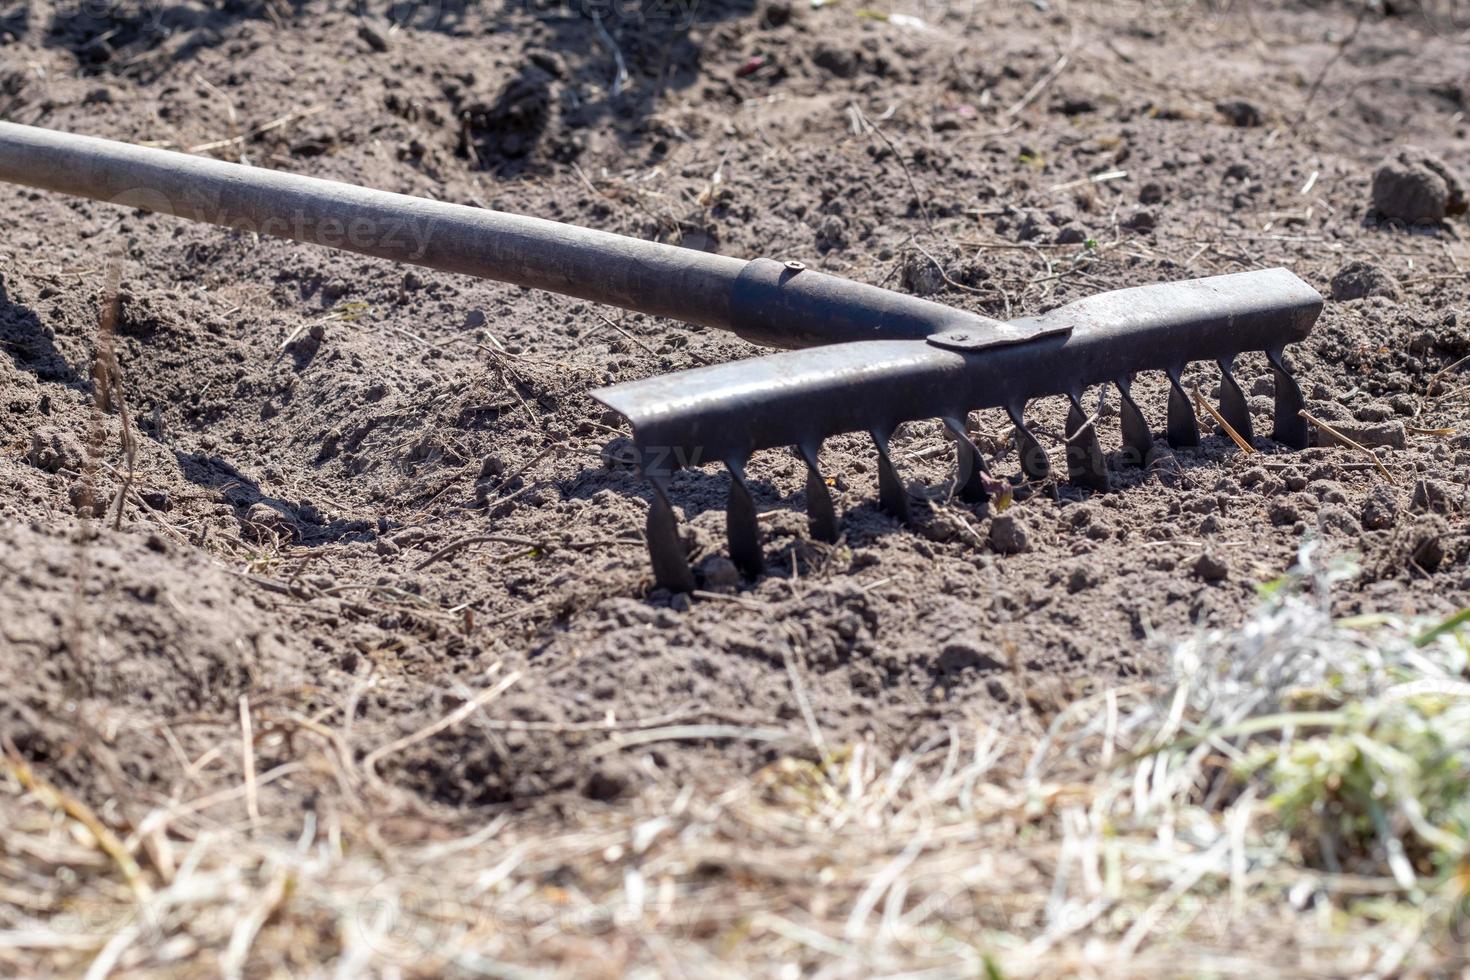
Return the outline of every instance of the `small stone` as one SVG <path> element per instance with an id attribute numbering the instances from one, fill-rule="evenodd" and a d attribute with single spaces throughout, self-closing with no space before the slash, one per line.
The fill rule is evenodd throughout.
<path id="1" fill-rule="evenodd" d="M 482 480 L 501 477 L 505 471 L 505 464 L 498 456 L 490 455 L 484 458 L 477 479 Z"/>
<path id="2" fill-rule="evenodd" d="M 330 305 L 335 303 L 349 293 L 350 288 L 347 282 L 339 277 L 334 277 L 322 285 L 321 296 L 324 304 Z"/>
<path id="3" fill-rule="evenodd" d="M 1390 406 L 1380 402 L 1374 402 L 1365 404 L 1356 407 L 1353 413 L 1353 418 L 1360 422 L 1371 423 L 1377 423 L 1386 421 L 1392 417 L 1393 413 Z M 1320 417 L 1327 418 L 1317 410 L 1316 414 Z M 1313 406 L 1315 410 L 1323 406 Z"/>
<path id="4" fill-rule="evenodd" d="M 1362 526 L 1367 530 L 1382 530 L 1393 526 L 1398 517 L 1399 509 L 1395 495 L 1385 487 L 1380 486 L 1371 491 L 1364 502 L 1360 515 Z"/>
<path id="5" fill-rule="evenodd" d="M 792 16 L 792 5 L 784 0 L 772 0 L 764 6 L 764 20 L 770 27 L 781 27 L 790 21 Z"/>
<path id="6" fill-rule="evenodd" d="M 1212 583 L 1224 581 L 1229 577 L 1229 566 L 1225 560 L 1209 552 L 1204 552 L 1194 562 L 1192 568 L 1193 573 L 1203 581 Z"/>
<path id="7" fill-rule="evenodd" d="M 325 328 L 323 324 L 319 322 L 313 322 L 308 328 L 308 335 L 313 342 L 321 343 L 325 336 Z"/>
<path id="8" fill-rule="evenodd" d="M 1075 224 L 1066 224 L 1058 231 L 1055 237 L 1056 243 L 1064 245 L 1085 243 L 1088 236 L 1084 229 Z"/>
<path id="9" fill-rule="evenodd" d="M 1098 103 L 1092 99 L 1081 97 L 1066 97 L 1055 103 L 1053 109 L 1060 114 L 1069 117 L 1073 117 L 1098 111 Z"/>
<path id="10" fill-rule="evenodd" d="M 1317 516 L 1318 530 L 1325 534 L 1336 534 L 1344 536 L 1352 536 L 1358 532 L 1358 523 L 1345 507 L 1335 504 L 1330 504 L 1320 509 Z"/>
<path id="11" fill-rule="evenodd" d="M 918 296 L 930 296 L 940 291 L 945 286 L 943 273 L 929 257 L 915 251 L 907 254 L 903 262 L 901 272 L 901 283 L 905 291 Z"/>
<path id="12" fill-rule="evenodd" d="M 1459 512 L 1463 507 L 1464 491 L 1456 492 L 1449 485 L 1442 481 L 1425 478 L 1416 481 L 1409 506 L 1412 511 L 1442 513 Z"/>
<path id="13" fill-rule="evenodd" d="M 1342 302 L 1351 301 L 1377 296 L 1397 301 L 1400 297 L 1399 287 L 1395 279 L 1379 266 L 1360 260 L 1353 260 L 1343 265 L 1334 276 L 1331 282 L 1331 296 L 1333 300 Z"/>
<path id="14" fill-rule="evenodd" d="M 381 556 L 388 557 L 399 554 L 401 550 L 400 546 L 396 544 L 391 540 L 385 537 L 381 537 L 377 539 L 375 546 L 376 553 Z"/>
<path id="15" fill-rule="evenodd" d="M 958 535 L 960 530 L 956 522 L 942 515 L 937 515 L 919 528 L 924 537 L 931 541 L 938 542 L 944 542 L 952 540 Z"/>
<path id="16" fill-rule="evenodd" d="M 856 74 L 860 65 L 859 55 L 850 48 L 826 41 L 817 43 L 813 50 L 812 60 L 817 66 L 841 78 L 851 78 Z"/>
<path id="17" fill-rule="evenodd" d="M 935 664 L 942 673 L 953 674 L 968 670 L 995 671 L 1005 669 L 1005 664 L 974 644 L 967 641 L 953 641 L 944 646 Z"/>
<path id="18" fill-rule="evenodd" d="M 1293 502 L 1285 500 L 1278 500 L 1271 503 L 1268 508 L 1268 519 L 1273 526 L 1285 526 L 1292 525 L 1301 520 L 1301 512 Z"/>
<path id="19" fill-rule="evenodd" d="M 1082 566 L 1078 566 L 1073 568 L 1068 577 L 1067 586 L 1069 594 L 1076 594 L 1091 588 L 1097 584 L 1098 578 L 1092 569 Z"/>
<path id="20" fill-rule="evenodd" d="M 387 39 L 383 34 L 370 24 L 363 22 L 358 29 L 358 36 L 374 51 L 381 53 L 387 51 L 389 46 Z"/>
<path id="21" fill-rule="evenodd" d="M 621 766 L 608 762 L 591 771 L 582 791 L 588 799 L 601 802 L 607 802 L 615 800 L 629 790 L 630 781 L 628 772 Z"/>
<path id="22" fill-rule="evenodd" d="M 145 504 L 155 511 L 166 512 L 172 509 L 172 500 L 170 494 L 166 491 L 144 491 L 139 495 Z"/>
<path id="23" fill-rule="evenodd" d="M 49 473 L 57 473 L 64 469 L 78 472 L 82 469 L 83 451 L 81 442 L 68 431 L 52 428 L 43 428 L 32 432 L 29 449 L 26 454 L 26 461 L 35 467 Z"/>
<path id="24" fill-rule="evenodd" d="M 1158 220 L 1157 215 L 1152 209 L 1142 208 L 1131 215 L 1123 222 L 1124 226 L 1132 230 L 1142 232 L 1152 232 L 1157 226 Z"/>
<path id="25" fill-rule="evenodd" d="M 1438 570 L 1449 556 L 1444 541 L 1450 529 L 1444 519 L 1436 516 L 1421 516 L 1409 530 L 1406 543 L 1409 561 L 1423 571 L 1432 573 Z"/>
<path id="26" fill-rule="evenodd" d="M 79 480 L 70 485 L 68 489 L 68 499 L 75 514 L 79 517 L 99 517 L 104 516 L 106 509 L 105 502 L 100 499 L 98 494 L 84 482 Z"/>
<path id="27" fill-rule="evenodd" d="M 733 592 L 738 588 L 741 578 L 738 568 L 731 560 L 723 556 L 712 556 L 702 563 L 699 570 L 706 589 L 713 592 Z"/>
<path id="28" fill-rule="evenodd" d="M 819 224 L 816 233 L 816 247 L 820 251 L 842 250 L 847 244 L 847 224 L 839 215 L 829 214 L 824 217 Z"/>
<path id="29" fill-rule="evenodd" d="M 1265 121 L 1263 114 L 1254 104 L 1243 100 L 1230 100 L 1217 103 L 1216 108 L 1233 126 L 1244 128 L 1254 128 L 1263 125 Z"/>
<path id="30" fill-rule="evenodd" d="M 989 543 L 1000 554 L 1018 554 L 1030 550 L 1030 533 L 1025 524 L 1015 515 L 1001 514 L 992 519 L 988 534 Z"/>
<path id="31" fill-rule="evenodd" d="M 1443 161 L 1415 148 L 1404 148 L 1387 158 L 1374 174 L 1372 185 L 1372 203 L 1374 210 L 1385 218 L 1410 223 L 1438 223 L 1450 215 L 1464 213 L 1467 208 L 1465 186 Z"/>
<path id="32" fill-rule="evenodd" d="M 1030 241 L 1055 237 L 1055 231 L 1047 216 L 1033 212 L 1028 212 L 1016 230 L 1016 238 L 1021 241 Z"/>

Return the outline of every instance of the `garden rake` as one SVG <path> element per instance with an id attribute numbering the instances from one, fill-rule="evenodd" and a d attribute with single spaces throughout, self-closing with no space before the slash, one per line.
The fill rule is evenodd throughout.
<path id="1" fill-rule="evenodd" d="M 520 215 L 406 196 L 206 158 L 0 122 L 0 180 L 558 293 L 725 330 L 783 352 L 602 388 L 591 394 L 631 422 L 633 461 L 651 487 L 646 533 L 656 581 L 672 591 L 689 591 L 695 584 L 669 498 L 670 478 L 680 468 L 722 463 L 731 475 L 726 521 L 731 559 L 752 578 L 764 568 L 756 507 L 744 470 L 754 452 L 793 446 L 807 466 L 805 495 L 811 536 L 829 542 L 839 537 L 839 518 L 817 458 L 824 440 L 846 432 L 868 433 L 877 451 L 879 505 L 902 521 L 910 517 L 908 494 L 888 446 L 903 423 L 939 418 L 956 441 L 958 496 L 982 502 L 993 485 L 966 425 L 969 411 L 999 407 L 1010 416 L 1024 476 L 1037 481 L 1052 476 L 1048 454 L 1024 419 L 1028 402 L 1047 395 L 1067 398 L 1066 478 L 1090 489 L 1106 489 L 1110 478 L 1094 420 L 1081 407 L 1086 387 L 1111 384 L 1118 390 L 1124 461 L 1144 462 L 1154 443 L 1154 432 L 1131 396 L 1130 385 L 1140 371 L 1162 370 L 1170 381 L 1165 436 L 1172 448 L 1198 445 L 1200 429 L 1180 376 L 1190 361 L 1214 360 L 1221 371 L 1219 418 L 1245 443 L 1255 438 L 1246 398 L 1231 368 L 1236 356 L 1263 351 L 1274 371 L 1274 441 L 1294 449 L 1308 445 L 1301 392 L 1283 360 L 1284 347 L 1307 336 L 1322 308 L 1322 296 L 1291 272 L 1278 268 L 1097 294 L 1044 314 L 1006 322 L 767 258 L 741 260 Z"/>

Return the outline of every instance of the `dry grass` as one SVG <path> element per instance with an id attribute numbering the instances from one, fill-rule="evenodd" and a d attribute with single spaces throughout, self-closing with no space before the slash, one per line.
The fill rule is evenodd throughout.
<path id="1" fill-rule="evenodd" d="M 295 974 L 993 976 L 1153 973 L 1399 975 L 1464 969 L 1470 809 L 1461 791 L 1470 768 L 1470 686 L 1459 624 L 1332 620 L 1325 597 L 1341 570 L 1312 569 L 1309 549 L 1299 570 L 1269 590 L 1258 613 L 1237 632 L 1203 634 L 1173 650 L 1173 676 L 1071 703 L 1039 738 L 977 722 L 899 759 L 884 759 L 868 744 L 831 748 L 822 765 L 791 756 L 716 795 L 658 783 L 632 803 L 563 816 L 501 814 L 478 822 L 399 801 L 338 814 L 308 812 L 289 836 L 253 831 L 241 808 L 245 788 L 210 799 L 162 804 L 135 826 L 103 828 L 122 808 L 93 811 L 50 786 L 12 753 L 0 783 L 0 972 Z M 319 727 L 321 758 L 304 755 L 289 774 L 258 773 L 252 794 L 277 778 L 318 778 L 388 796 Z"/>

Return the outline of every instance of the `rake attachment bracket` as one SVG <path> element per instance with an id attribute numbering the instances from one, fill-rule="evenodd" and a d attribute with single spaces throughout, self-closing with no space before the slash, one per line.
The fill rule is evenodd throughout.
<path id="1" fill-rule="evenodd" d="M 996 347 L 1020 345 L 1050 336 L 1070 333 L 1073 328 L 1071 324 L 1062 323 L 1058 324 L 1032 321 L 1007 322 L 985 318 L 983 329 L 957 328 L 930 335 L 926 339 L 929 344 L 943 349 L 961 352 L 972 352 Z"/>

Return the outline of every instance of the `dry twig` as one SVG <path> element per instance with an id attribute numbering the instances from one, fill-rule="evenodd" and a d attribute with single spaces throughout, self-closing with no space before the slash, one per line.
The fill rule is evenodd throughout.
<path id="1" fill-rule="evenodd" d="M 1205 400 L 1197 385 L 1193 389 L 1193 396 L 1200 409 L 1209 414 L 1243 453 L 1249 455 L 1256 451 L 1223 416 L 1210 404 Z"/>
<path id="2" fill-rule="evenodd" d="M 1353 449 L 1367 457 L 1382 476 L 1391 483 L 1396 483 L 1392 475 L 1373 451 L 1353 440 L 1338 430 L 1304 410 L 1299 411 L 1300 416 L 1343 445 Z"/>

